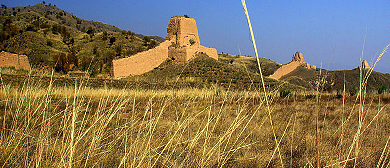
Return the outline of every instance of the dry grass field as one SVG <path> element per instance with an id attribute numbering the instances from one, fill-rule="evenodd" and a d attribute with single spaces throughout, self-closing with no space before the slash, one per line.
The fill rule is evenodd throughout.
<path id="1" fill-rule="evenodd" d="M 40 86 L 39 81 L 26 78 L 20 86 L 0 85 L 0 166 L 5 167 L 318 167 L 387 167 L 390 162 L 388 144 L 390 133 L 390 121 L 389 110 L 390 94 L 368 94 L 349 96 L 311 92 L 292 93 L 287 97 L 280 97 L 278 90 L 267 94 L 268 106 L 263 93 L 254 91 L 231 91 L 219 88 L 197 89 L 185 88 L 174 90 L 98 89 L 85 86 L 83 80 L 79 80 L 74 87 L 62 87 Z"/>
<path id="2" fill-rule="evenodd" d="M 137 81 L 125 80 L 117 80 L 111 85 L 106 85 L 106 81 L 84 77 L 60 78 L 50 74 L 13 75 L 5 74 L 0 68 L 0 167 L 156 167 L 337 167 L 373 167 L 382 168 L 390 166 L 390 151 L 388 142 L 390 141 L 390 93 L 385 89 L 381 90 L 381 94 L 368 91 L 369 79 L 375 66 L 365 72 L 361 69 L 352 72 L 359 72 L 359 77 L 352 82 L 344 75 L 343 81 L 337 81 L 344 89 L 336 93 L 322 92 L 326 76 L 322 74 L 322 69 L 312 75 L 314 82 L 315 90 L 295 89 L 284 89 L 279 86 L 290 84 L 284 81 L 275 81 L 262 76 L 272 74 L 280 65 L 263 58 L 265 72 L 262 69 L 244 0 L 242 1 L 247 17 L 257 59 L 224 56 L 221 62 L 211 62 L 200 59 L 193 66 L 203 66 L 202 71 L 195 71 L 192 67 L 185 71 L 177 72 L 165 67 L 160 67 L 152 70 L 166 73 L 175 72 L 169 79 L 174 87 L 165 87 L 161 79 L 168 77 L 157 73 L 143 74 L 150 79 L 156 79 L 154 87 L 138 87 Z M 193 78 L 182 77 L 189 81 L 192 85 L 178 85 L 179 77 L 186 74 L 193 74 Z M 359 88 L 352 94 L 345 89 L 348 82 L 358 84 Z M 203 87 L 196 87 L 199 81 L 209 82 Z M 389 44 L 378 57 L 378 61 L 387 50 Z M 233 70 L 227 64 L 244 69 Z M 86 37 L 85 42 L 98 40 Z M 245 69 L 246 77 L 239 73 Z M 253 61 L 258 65 L 253 67 Z"/>

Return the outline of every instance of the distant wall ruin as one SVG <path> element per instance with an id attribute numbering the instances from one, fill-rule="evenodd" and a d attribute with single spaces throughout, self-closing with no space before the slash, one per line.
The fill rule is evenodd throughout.
<path id="1" fill-rule="evenodd" d="M 188 61 L 192 58 L 198 53 L 203 53 L 215 59 L 219 59 L 218 58 L 217 50 L 213 48 L 209 48 L 201 46 L 195 19 L 182 16 L 175 16 L 170 19 L 167 30 L 167 40 L 155 48 L 137 54 L 129 57 L 115 60 L 113 60 L 113 70 L 112 74 L 114 78 L 120 78 L 135 75 L 139 75 L 147 72 L 153 69 L 158 66 L 167 59 L 170 58 L 176 62 L 183 63 Z"/>
<path id="2" fill-rule="evenodd" d="M 361 65 L 363 70 L 367 70 L 371 69 L 370 66 L 366 60 L 363 60 Z"/>
<path id="3" fill-rule="evenodd" d="M 303 54 L 299 52 L 296 52 L 293 56 L 292 61 L 287 64 L 286 64 L 282 66 L 273 73 L 275 74 L 270 75 L 269 78 L 271 78 L 279 80 L 281 77 L 290 73 L 300 66 L 304 67 L 308 69 L 316 69 L 316 67 L 315 65 L 311 65 L 305 62 L 303 58 Z"/>
<path id="4" fill-rule="evenodd" d="M 2 51 L 0 54 L 0 67 L 13 67 L 16 69 L 31 70 L 30 64 L 29 63 L 28 58 L 26 55 L 22 55 L 14 54 L 8 52 Z"/>

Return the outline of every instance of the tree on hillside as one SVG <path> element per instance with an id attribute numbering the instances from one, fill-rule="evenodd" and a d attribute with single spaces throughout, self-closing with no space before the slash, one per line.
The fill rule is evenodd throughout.
<path id="1" fill-rule="evenodd" d="M 7 39 L 7 36 L 4 31 L 0 31 L 0 42 L 2 42 Z"/>
<path id="2" fill-rule="evenodd" d="M 61 27 L 59 25 L 55 24 L 56 25 L 53 25 L 51 29 L 53 34 L 58 34 L 60 31 Z"/>
<path id="3" fill-rule="evenodd" d="M 93 38 L 95 31 L 95 29 L 91 27 L 89 27 L 86 33 L 89 34 L 91 39 Z"/>
<path id="4" fill-rule="evenodd" d="M 44 1 L 41 3 L 45 5 L 47 3 Z"/>
<path id="5" fill-rule="evenodd" d="M 54 69 L 58 72 L 62 72 L 66 74 L 69 72 L 70 68 L 70 63 L 68 58 L 66 54 L 64 53 L 60 53 L 56 55 L 53 58 L 54 62 L 55 60 L 55 65 Z"/>
<path id="6" fill-rule="evenodd" d="M 102 40 L 105 41 L 108 39 L 108 34 L 105 30 L 103 33 Z"/>
<path id="7" fill-rule="evenodd" d="M 116 56 L 120 56 L 122 51 L 122 45 L 117 45 L 115 46 Z"/>
<path id="8" fill-rule="evenodd" d="M 143 44 L 144 46 L 148 46 L 149 42 L 150 42 L 150 38 L 148 36 L 144 36 L 143 39 Z"/>
<path id="9" fill-rule="evenodd" d="M 158 45 L 156 41 L 155 40 L 151 40 L 151 41 L 148 46 L 148 49 L 150 49 L 154 48 Z"/>
<path id="10" fill-rule="evenodd" d="M 112 45 L 116 40 L 116 38 L 115 37 L 111 37 L 110 40 L 110 45 Z"/>

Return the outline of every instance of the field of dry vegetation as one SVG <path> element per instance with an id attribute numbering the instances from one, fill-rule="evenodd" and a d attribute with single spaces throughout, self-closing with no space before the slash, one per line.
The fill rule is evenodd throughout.
<path id="1" fill-rule="evenodd" d="M 0 166 L 5 167 L 304 167 L 354 167 L 387 167 L 390 162 L 388 144 L 390 132 L 390 121 L 389 110 L 390 94 L 365 94 L 361 96 L 339 95 L 314 92 L 305 92 L 293 93 L 286 97 L 280 97 L 280 91 L 268 91 L 268 106 L 263 92 L 249 91 L 231 91 L 216 86 L 205 89 L 184 88 L 175 90 L 98 89 L 86 87 L 82 78 L 72 87 L 40 86 L 39 81 L 26 78 L 19 87 L 2 84 L 0 90 Z"/>
<path id="2" fill-rule="evenodd" d="M 127 85 L 125 80 L 117 81 L 122 88 L 103 85 L 96 87 L 91 86 L 88 78 L 74 77 L 71 81 L 50 76 L 40 77 L 28 75 L 5 75 L 0 72 L 0 167 L 193 167 L 374 167 L 381 168 L 390 166 L 390 151 L 388 142 L 390 141 L 390 95 L 387 91 L 380 94 L 366 92 L 368 79 L 374 67 L 366 72 L 360 69 L 359 87 L 355 94 L 346 93 L 344 76 L 344 91 L 336 93 L 322 93 L 320 88 L 326 76 L 318 76 L 316 91 L 298 91 L 266 88 L 259 61 L 257 61 L 260 74 L 258 78 L 253 78 L 259 84 L 248 91 L 230 88 L 233 80 L 228 78 L 229 88 L 215 85 L 202 88 L 187 86 L 170 89 L 161 88 L 149 89 Z M 242 0 L 255 46 L 255 42 L 244 0 Z M 222 73 L 231 75 L 233 71 L 226 70 Z M 378 59 L 387 51 L 389 44 L 381 54 Z M 165 71 L 161 68 L 153 71 Z M 216 78 L 212 74 L 208 78 Z"/>

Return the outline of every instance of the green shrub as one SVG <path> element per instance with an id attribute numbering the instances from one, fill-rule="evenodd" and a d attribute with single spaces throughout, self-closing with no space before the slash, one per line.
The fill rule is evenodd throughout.
<path id="1" fill-rule="evenodd" d="M 377 89 L 378 93 L 378 94 L 382 94 L 386 92 L 387 92 L 388 89 L 386 85 L 383 85 L 381 86 Z"/>
<path id="2" fill-rule="evenodd" d="M 116 40 L 116 38 L 114 37 L 110 37 L 110 44 L 112 45 Z"/>
<path id="3" fill-rule="evenodd" d="M 353 86 L 350 91 L 349 91 L 351 96 L 352 96 L 356 95 L 359 91 L 359 89 L 355 86 Z"/>
<path id="4" fill-rule="evenodd" d="M 293 93 L 289 90 L 281 89 L 283 90 L 278 91 L 280 92 L 280 96 L 281 98 L 285 98 L 291 96 L 292 94 L 290 93 Z"/>
<path id="5" fill-rule="evenodd" d="M 197 42 L 195 40 L 191 39 L 189 41 L 191 45 L 195 44 Z"/>
<path id="6" fill-rule="evenodd" d="M 51 41 L 47 40 L 47 46 L 48 46 L 52 47 L 53 43 Z"/>

